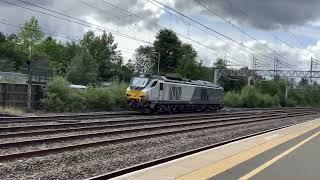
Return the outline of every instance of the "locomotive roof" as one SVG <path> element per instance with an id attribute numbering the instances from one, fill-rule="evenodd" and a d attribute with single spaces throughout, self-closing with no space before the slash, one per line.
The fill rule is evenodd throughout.
<path id="1" fill-rule="evenodd" d="M 208 86 L 213 87 L 220 88 L 222 87 L 214 83 L 206 81 L 200 80 L 183 80 L 182 78 L 178 79 L 180 78 L 175 79 L 169 78 L 165 76 L 153 76 L 150 78 L 163 80 L 167 82 L 173 82 L 187 84 L 203 86 Z"/>

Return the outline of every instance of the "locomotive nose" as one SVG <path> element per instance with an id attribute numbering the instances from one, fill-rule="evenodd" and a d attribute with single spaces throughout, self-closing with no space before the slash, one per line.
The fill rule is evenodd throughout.
<path id="1" fill-rule="evenodd" d="M 126 92 L 127 96 L 127 99 L 130 100 L 135 100 L 140 101 L 145 97 L 145 93 L 141 91 L 135 90 L 130 90 Z"/>

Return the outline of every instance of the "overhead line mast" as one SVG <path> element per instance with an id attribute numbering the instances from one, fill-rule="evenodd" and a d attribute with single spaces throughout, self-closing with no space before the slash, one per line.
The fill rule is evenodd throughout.
<path id="1" fill-rule="evenodd" d="M 254 49 L 250 47 L 245 45 L 241 42 L 239 42 L 236 40 L 228 36 L 223 33 L 221 33 L 214 29 L 192 18 L 182 13 L 177 10 L 162 3 L 156 0 L 151 0 L 166 8 L 171 10 L 172 11 L 189 20 L 194 23 L 203 27 L 225 38 L 226 39 L 252 51 L 258 54 L 271 60 L 273 60 L 273 58 L 272 57 Z"/>
<path id="2" fill-rule="evenodd" d="M 245 31 L 235 24 L 231 22 L 232 21 L 226 19 L 217 13 L 215 10 L 211 9 L 203 4 L 197 0 L 192 0 L 208 11 L 212 13 L 221 19 L 229 24 L 233 27 L 240 31 L 243 34 L 247 36 L 255 41 L 264 47 L 270 50 L 274 53 L 280 57 L 281 57 L 285 58 L 282 55 L 275 50 L 265 44 L 262 43 L 256 38 L 252 35 Z M 279 39 L 278 37 L 274 35 L 277 39 Z"/>

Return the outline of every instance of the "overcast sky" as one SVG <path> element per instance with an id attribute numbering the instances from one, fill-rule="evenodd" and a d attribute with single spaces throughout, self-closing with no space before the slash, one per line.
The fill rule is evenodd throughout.
<path id="1" fill-rule="evenodd" d="M 320 19 L 320 0 L 268 0 L 264 1 L 260 0 L 162 0 L 158 1 L 173 8 L 211 29 L 205 28 L 158 4 L 152 0 L 22 0 L 0 0 L 0 21 L 14 25 L 21 25 L 33 16 L 38 18 L 42 28 L 46 33 L 59 35 L 58 39 L 64 41 L 61 37 L 77 40 L 88 30 L 93 30 L 97 33 L 101 33 L 101 29 L 114 33 L 125 60 L 131 59 L 135 49 L 140 45 L 145 45 L 154 40 L 154 34 L 164 27 L 174 30 L 184 42 L 193 44 L 199 54 L 199 58 L 206 66 L 211 66 L 217 57 L 224 57 L 236 64 L 242 64 L 251 66 L 251 60 L 253 56 L 272 65 L 272 59 L 277 56 L 280 60 L 294 65 L 295 69 L 309 70 L 310 58 L 312 57 L 320 59 Z M 0 31 L 7 33 L 18 32 L 16 28 L 0 23 Z M 244 45 L 244 47 L 220 35 L 222 34 Z M 85 21 L 92 23 L 88 25 Z M 63 16 L 62 13 L 70 17 Z"/>

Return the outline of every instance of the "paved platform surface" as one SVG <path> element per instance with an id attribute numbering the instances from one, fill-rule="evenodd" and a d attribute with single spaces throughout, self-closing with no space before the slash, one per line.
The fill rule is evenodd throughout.
<path id="1" fill-rule="evenodd" d="M 296 138 L 264 152 L 255 157 L 240 164 L 222 173 L 210 178 L 211 179 L 223 180 L 228 179 L 246 179 L 269 180 L 271 179 L 276 180 L 313 180 L 320 179 L 320 135 L 319 137 L 320 128 L 317 128 L 300 136 Z"/>
<path id="2" fill-rule="evenodd" d="M 320 119 L 311 121 L 279 130 L 239 141 L 222 146 L 156 166 L 115 178 L 116 179 L 136 180 L 163 179 L 182 179 L 184 180 L 191 179 L 260 179 L 264 180 L 269 179 L 288 179 L 292 180 L 301 179 L 320 179 Z"/>

